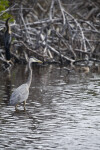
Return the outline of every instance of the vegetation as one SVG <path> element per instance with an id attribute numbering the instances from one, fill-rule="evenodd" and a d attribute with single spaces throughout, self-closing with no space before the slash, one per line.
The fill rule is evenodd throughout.
<path id="1" fill-rule="evenodd" d="M 89 66 L 90 62 L 98 64 L 100 63 L 100 9 L 100 4 L 99 0 L 75 0 L 77 1 L 71 0 L 72 1 L 66 0 L 36 0 L 30 1 L 32 0 L 24 1 L 26 0 L 18 1 L 20 0 L 10 1 L 6 1 L 6 3 L 4 8 L 6 8 L 5 13 L 6 16 L 9 12 L 12 15 L 15 21 L 11 24 L 13 41 L 12 42 L 11 50 L 13 62 L 23 62 L 27 61 L 27 58 L 32 55 L 45 62 L 53 63 L 57 63 L 69 65 L 73 66 Z M 2 8 L 0 15 L 1 17 L 4 10 Z M 9 3 L 10 5 L 9 9 L 7 9 Z M 4 5 L 3 0 L 2 1 L 2 6 Z M 4 30 L 2 27 L 0 30 Z M 6 22 L 3 22 L 3 26 L 4 24 Z M 3 49 L 3 47 L 0 48 Z"/>
<path id="2" fill-rule="evenodd" d="M 8 12 L 7 9 L 8 7 L 9 9 L 9 1 L 7 0 L 0 0 L 0 12 L 1 12 L 0 16 L 0 20 L 4 20 L 11 16 Z"/>

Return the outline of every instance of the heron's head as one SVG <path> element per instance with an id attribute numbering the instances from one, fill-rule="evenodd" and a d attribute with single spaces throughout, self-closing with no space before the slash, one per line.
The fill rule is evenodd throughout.
<path id="1" fill-rule="evenodd" d="M 6 21 L 7 24 L 8 22 L 11 18 L 10 16 Z"/>
<path id="2" fill-rule="evenodd" d="M 39 60 L 34 57 L 31 57 L 29 60 L 30 65 L 32 63 L 41 63 L 43 62 Z"/>
<path id="3" fill-rule="evenodd" d="M 14 18 L 12 17 L 8 17 L 10 18 L 7 18 L 5 23 L 8 24 L 9 20 L 14 21 Z"/>
<path id="4" fill-rule="evenodd" d="M 10 16 L 7 20 L 9 21 L 11 18 Z"/>

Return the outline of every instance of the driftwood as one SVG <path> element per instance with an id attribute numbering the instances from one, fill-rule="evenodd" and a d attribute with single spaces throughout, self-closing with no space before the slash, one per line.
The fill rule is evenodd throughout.
<path id="1" fill-rule="evenodd" d="M 60 63 L 72 64 L 76 65 L 80 61 L 80 65 L 85 61 L 89 62 L 90 60 L 99 62 L 100 56 L 100 7 L 100 3 L 98 0 L 94 2 L 88 3 L 91 1 L 79 0 L 73 1 L 70 6 L 66 1 L 62 0 L 40 1 L 41 0 L 35 1 L 28 3 L 24 1 L 16 1 L 16 3 L 10 2 L 11 6 L 4 11 L 0 13 L 2 17 L 3 13 L 10 12 L 14 17 L 14 22 L 10 24 L 12 31 L 12 35 L 13 39 L 11 49 L 12 56 L 18 63 L 21 60 L 25 60 L 27 63 L 27 57 L 30 57 L 32 55 L 40 59 L 45 62 L 51 61 Z M 5 22 L 0 22 L 0 31 L 3 31 Z M 4 54 L 2 54 L 0 59 L 3 60 L 4 58 Z M 86 7 L 88 12 L 84 12 Z M 0 47 L 3 49 L 3 46 Z"/>

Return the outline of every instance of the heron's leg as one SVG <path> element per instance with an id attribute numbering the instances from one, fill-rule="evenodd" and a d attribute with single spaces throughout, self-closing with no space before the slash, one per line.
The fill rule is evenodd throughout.
<path id="1" fill-rule="evenodd" d="M 15 109 L 17 112 L 18 109 L 17 108 L 18 104 L 15 105 Z"/>
<path id="2" fill-rule="evenodd" d="M 24 110 L 26 110 L 25 106 L 26 102 L 26 100 L 23 102 Z"/>

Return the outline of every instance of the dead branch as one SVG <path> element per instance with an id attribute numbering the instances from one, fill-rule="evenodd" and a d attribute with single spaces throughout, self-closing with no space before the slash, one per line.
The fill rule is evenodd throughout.
<path id="1" fill-rule="evenodd" d="M 88 3 L 92 0 L 86 2 L 85 0 L 79 0 L 69 4 L 67 1 L 58 0 L 54 0 L 50 1 L 48 0 L 43 3 L 39 0 L 33 3 L 29 1 L 19 1 L 15 0 L 16 4 L 11 3 L 11 7 L 7 8 L 6 10 L 1 12 L 0 16 L 7 12 L 11 12 L 15 19 L 14 23 L 10 23 L 12 30 L 12 35 L 13 39 L 12 44 L 11 51 L 13 59 L 18 60 L 16 61 L 23 60 L 27 60 L 26 56 L 29 57 L 33 55 L 40 59 L 45 61 L 45 62 L 54 60 L 58 62 L 61 58 L 62 63 L 71 64 L 78 61 L 81 62 L 80 60 L 87 60 L 87 63 L 91 59 L 100 59 L 99 51 L 100 49 L 100 23 L 99 25 L 100 20 L 99 1 Z M 3 34 L 3 31 L 5 26 L 5 21 L 0 22 L 0 30 Z M 0 49 L 4 49 L 2 43 Z M 2 55 L 5 57 L 5 51 Z M 2 57 L 0 54 L 0 58 L 2 61 Z M 1 33 L 0 36 L 4 36 Z"/>

